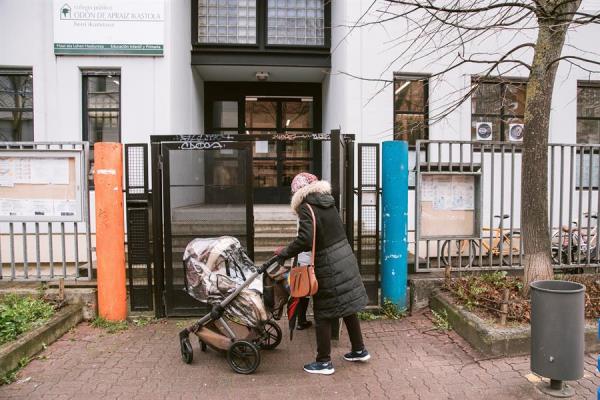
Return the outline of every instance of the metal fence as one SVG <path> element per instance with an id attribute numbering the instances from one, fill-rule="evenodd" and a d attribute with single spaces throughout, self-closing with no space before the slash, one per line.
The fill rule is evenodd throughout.
<path id="1" fill-rule="evenodd" d="M 0 279 L 15 281 L 47 281 L 62 278 L 71 280 L 92 278 L 92 240 L 90 224 L 89 195 L 87 182 L 88 162 L 88 155 L 89 151 L 87 142 L 67 142 L 63 143 L 55 142 L 2 142 L 0 146 L 0 159 L 3 152 L 17 150 L 29 151 L 68 150 L 79 152 L 81 156 L 81 164 L 79 168 L 87 179 L 82 179 L 81 193 L 83 206 L 82 219 L 76 222 L 58 219 L 52 222 L 32 222 L 23 218 L 23 221 L 16 219 L 0 223 Z"/>
<path id="2" fill-rule="evenodd" d="M 513 142 L 418 141 L 415 150 L 414 171 L 411 179 L 415 189 L 410 192 L 409 200 L 413 214 L 409 215 L 411 235 L 409 249 L 414 257 L 414 271 L 423 272 L 450 267 L 457 270 L 506 269 L 522 268 L 523 262 L 523 249 L 520 231 L 521 206 L 528 206 L 521 203 L 521 144 Z M 597 216 L 600 206 L 598 191 L 600 184 L 600 145 L 551 144 L 549 148 L 549 226 L 552 239 L 551 254 L 556 268 L 599 267 L 600 257 Z M 457 224 L 465 223 L 465 218 L 472 218 L 475 228 L 471 235 L 454 235 L 438 236 L 426 235 L 420 216 L 428 211 L 422 201 L 428 188 L 424 186 L 424 177 L 433 172 L 449 176 L 473 176 L 475 197 L 472 201 L 473 213 L 458 213 Z"/>

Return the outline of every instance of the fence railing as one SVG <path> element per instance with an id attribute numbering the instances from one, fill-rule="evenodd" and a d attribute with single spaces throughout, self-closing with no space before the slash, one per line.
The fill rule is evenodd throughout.
<path id="1" fill-rule="evenodd" d="M 521 202 L 521 182 L 522 160 L 521 143 L 511 142 L 418 141 L 416 145 L 412 180 L 416 189 L 410 192 L 411 212 L 409 230 L 415 230 L 410 237 L 409 251 L 414 255 L 414 266 L 417 273 L 449 267 L 459 270 L 495 269 L 508 269 L 521 268 L 523 264 L 523 248 L 521 234 L 521 207 L 528 205 Z M 551 144 L 549 148 L 548 168 L 549 174 L 548 190 L 550 235 L 552 239 L 551 254 L 556 268 L 600 267 L 600 252 L 597 214 L 600 208 L 600 198 L 598 194 L 600 183 L 600 145 Z M 473 210 L 462 210 L 465 204 L 459 203 L 456 224 L 465 224 L 465 218 L 476 227 L 472 232 L 459 235 L 426 235 L 427 227 L 422 225 L 421 216 L 436 208 L 436 204 L 425 210 L 422 200 L 430 195 L 424 177 L 437 173 L 449 176 L 474 176 L 474 198 L 466 201 L 459 195 L 459 200 L 471 206 Z M 440 209 L 452 208 L 446 204 L 441 204 Z"/>
<path id="2" fill-rule="evenodd" d="M 36 222 L 29 218 L 16 217 L 0 222 L 0 279 L 16 281 L 47 281 L 61 278 L 70 279 L 92 279 L 92 255 L 93 251 L 90 221 L 88 182 L 88 142 L 2 142 L 0 146 L 0 161 L 8 160 L 9 151 L 20 150 L 43 154 L 48 154 L 48 150 L 69 150 L 80 154 L 80 165 L 75 169 L 82 172 L 84 178 L 80 180 L 75 177 L 77 182 L 75 190 L 80 192 L 82 205 L 81 220 L 75 221 L 71 218 L 57 217 L 48 222 Z M 24 197 L 32 201 L 36 200 L 34 195 L 25 193 Z M 38 199 L 43 202 L 49 200 L 42 198 Z"/>

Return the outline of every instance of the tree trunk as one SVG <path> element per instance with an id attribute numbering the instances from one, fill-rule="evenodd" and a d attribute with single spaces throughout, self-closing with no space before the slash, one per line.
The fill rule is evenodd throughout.
<path id="1" fill-rule="evenodd" d="M 550 237 L 548 207 L 548 147 L 549 125 L 553 88 L 558 62 L 552 62 L 560 57 L 568 24 L 559 24 L 552 26 L 551 22 L 540 19 L 538 36 L 531 70 L 527 87 L 524 123 L 526 131 L 524 137 L 521 173 L 521 216 L 521 228 L 523 236 L 524 260 L 524 295 L 529 295 L 529 285 L 532 281 L 553 279 L 553 270 L 550 252 Z"/>

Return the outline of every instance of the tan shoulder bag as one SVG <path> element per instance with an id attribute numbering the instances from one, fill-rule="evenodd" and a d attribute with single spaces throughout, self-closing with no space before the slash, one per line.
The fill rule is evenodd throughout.
<path id="1" fill-rule="evenodd" d="M 310 265 L 300 265 L 292 267 L 290 274 L 290 293 L 292 297 L 300 298 L 302 297 L 311 296 L 317 293 L 318 289 L 318 282 L 317 282 L 314 270 L 314 265 L 316 245 L 316 220 L 314 212 L 311 206 L 307 204 L 312 217 L 313 231 L 311 261 Z"/>

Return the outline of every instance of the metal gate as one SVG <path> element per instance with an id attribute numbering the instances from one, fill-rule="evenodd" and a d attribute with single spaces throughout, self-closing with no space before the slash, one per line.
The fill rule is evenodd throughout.
<path id="1" fill-rule="evenodd" d="M 252 152 L 255 141 L 266 138 L 246 135 L 198 135 L 170 136 L 151 136 L 150 154 L 152 173 L 152 190 L 147 186 L 148 144 L 129 144 L 125 146 L 128 243 L 128 267 L 131 309 L 138 311 L 154 309 L 157 317 L 195 315 L 204 313 L 207 309 L 183 292 L 182 252 L 192 238 L 230 235 L 240 238 L 252 258 L 254 251 L 253 187 Z M 330 134 L 289 134 L 267 138 L 272 141 L 309 140 L 330 142 L 331 180 L 333 193 L 349 239 L 354 238 L 354 135 L 345 135 L 333 130 Z M 370 295 L 375 292 L 373 303 L 377 301 L 377 280 L 364 274 Z"/>
<path id="2" fill-rule="evenodd" d="M 213 142 L 165 142 L 152 144 L 159 150 L 158 158 L 152 162 L 157 165 L 161 183 L 161 191 L 154 193 L 154 207 L 162 209 L 162 224 L 154 224 L 155 238 L 162 234 L 164 242 L 163 247 L 155 246 L 155 251 L 161 251 L 164 268 L 164 308 L 167 316 L 201 315 L 207 309 L 184 292 L 184 271 L 182 257 L 186 245 L 194 238 L 228 235 L 237 237 L 253 258 L 253 244 L 252 151 L 249 143 L 237 142 Z"/>
<path id="3" fill-rule="evenodd" d="M 152 295 L 153 289 L 151 248 L 150 235 L 150 197 L 148 189 L 148 144 L 125 144 L 125 165 L 126 169 L 125 192 L 127 231 L 127 251 L 129 293 L 130 307 L 132 311 L 149 311 L 153 309 L 153 299 Z"/>
<path id="4" fill-rule="evenodd" d="M 358 148 L 358 184 L 356 192 L 357 196 L 358 212 L 356 247 L 356 254 L 364 284 L 368 294 L 370 305 L 379 305 L 379 266 L 380 244 L 380 219 L 379 215 L 380 209 L 380 145 L 375 143 L 359 143 Z"/>

